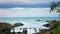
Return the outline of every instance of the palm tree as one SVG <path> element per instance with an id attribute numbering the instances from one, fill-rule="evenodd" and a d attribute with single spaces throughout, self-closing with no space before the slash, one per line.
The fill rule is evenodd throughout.
<path id="1" fill-rule="evenodd" d="M 50 8 L 51 9 L 50 12 L 56 10 L 58 10 L 56 12 L 60 13 L 60 8 L 59 10 L 60 4 L 60 2 L 52 2 Z"/>

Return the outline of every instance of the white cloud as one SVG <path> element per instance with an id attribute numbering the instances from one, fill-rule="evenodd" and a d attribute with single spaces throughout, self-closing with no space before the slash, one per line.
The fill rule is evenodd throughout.
<path id="1" fill-rule="evenodd" d="M 45 16 L 46 18 L 46 16 L 57 17 L 58 15 L 58 14 L 54 12 L 50 13 L 49 10 L 49 8 L 11 8 L 7 9 L 0 9 L 0 16 L 13 17 L 25 17 L 29 16 L 27 17 L 31 16 L 29 17 L 37 16 L 41 16 L 41 17 Z"/>
<path id="2" fill-rule="evenodd" d="M 28 4 L 32 4 L 43 3 L 48 3 L 54 1 L 60 1 L 60 0 L 0 0 L 0 3 L 13 3 L 22 4 L 26 4 L 24 3 Z"/>

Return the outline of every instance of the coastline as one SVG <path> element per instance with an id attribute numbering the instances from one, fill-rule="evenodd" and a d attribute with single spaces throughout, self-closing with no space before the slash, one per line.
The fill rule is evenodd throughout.
<path id="1" fill-rule="evenodd" d="M 44 22 L 43 21 L 37 21 L 37 23 L 35 23 L 35 25 L 31 23 L 31 24 L 29 23 L 26 24 L 26 23 L 23 22 L 23 24 L 25 24 L 25 26 L 23 27 L 21 25 L 22 29 L 23 29 L 27 27 L 27 29 L 33 29 L 31 31 L 34 31 L 34 33 L 37 33 L 37 31 L 39 32 L 40 31 L 41 32 L 43 30 L 44 32 L 47 31 L 47 32 L 51 32 L 50 29 L 49 29 L 50 27 L 49 26 L 51 25 L 49 24 L 49 26 L 47 25 L 48 27 L 46 29 L 44 29 L 46 27 L 45 24 L 47 24 L 52 21 L 46 20 Z M 18 32 L 20 26 L 18 25 L 18 27 L 13 26 L 13 28 L 17 28 L 17 30 L 16 30 Z M 16 23 L 22 23 L 22 22 L 16 22 Z M 37 29 L 37 31 L 35 31 L 35 28 Z M 56 22 L 57 20 L 55 20 Z M 38 25 L 40 23 L 40 25 Z M 44 26 L 43 28 L 42 26 Z M 41 30 L 40 28 L 42 28 Z M 33 28 L 30 28 L 33 27 Z M 27 26 L 25 27 L 25 26 Z M 36 21 L 36 20 L 35 20 Z M 54 21 L 54 20 L 53 21 Z M 45 23 L 46 22 L 46 23 Z M 27 24 L 28 24 L 28 25 Z M 30 24 L 30 25 L 29 24 Z M 42 25 L 42 26 L 41 25 Z M 30 26 L 30 27 L 29 26 Z M 41 26 L 41 27 L 40 27 Z M 29 28 L 28 28 L 29 27 Z M 49 27 L 49 28 L 48 27 Z M 29 31 L 30 32 L 30 31 Z"/>

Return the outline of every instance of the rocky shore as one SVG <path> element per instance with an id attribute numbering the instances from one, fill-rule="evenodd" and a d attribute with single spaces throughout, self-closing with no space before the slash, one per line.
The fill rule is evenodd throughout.
<path id="1" fill-rule="evenodd" d="M 53 30 L 58 27 L 59 23 L 58 25 L 59 21 L 54 20 L 50 21 L 49 20 L 45 21 L 50 23 L 47 24 L 44 24 L 43 26 L 51 28 L 49 30 L 43 29 L 44 30 L 39 30 L 41 31 L 34 34 L 53 34 L 54 32 Z M 57 33 L 55 33 L 55 34 L 56 34 Z"/>
<path id="2" fill-rule="evenodd" d="M 59 24 L 58 23 L 60 21 L 52 20 L 52 21 L 47 20 L 46 22 L 50 22 L 48 24 L 45 24 L 42 26 L 49 27 L 50 29 L 43 29 L 38 31 L 40 31 L 33 34 L 53 34 L 53 30 L 56 28 L 56 29 Z M 11 25 L 12 24 L 4 23 L 4 22 L 2 23 L 2 22 L 0 22 L 0 32 L 1 34 L 15 34 L 15 32 L 13 33 L 10 32 L 11 28 L 15 27 L 16 25 L 18 26 L 24 25 L 21 23 L 18 25 L 16 23 L 15 26 Z M 26 30 L 23 31 L 23 34 L 27 34 L 27 31 Z M 20 32 L 18 33 L 19 34 Z M 21 24 L 21 25 L 20 24 Z"/>

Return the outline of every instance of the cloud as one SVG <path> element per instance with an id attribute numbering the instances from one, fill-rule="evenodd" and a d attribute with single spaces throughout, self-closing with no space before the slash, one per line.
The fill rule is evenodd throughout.
<path id="1" fill-rule="evenodd" d="M 0 16 L 7 17 L 58 17 L 60 15 L 58 13 L 54 12 L 50 13 L 49 10 L 49 8 L 10 8 L 8 9 L 0 9 Z"/>
<path id="2" fill-rule="evenodd" d="M 8 8 L 21 7 L 29 7 L 30 9 L 30 7 L 34 8 L 35 6 L 35 8 L 46 7 L 50 7 L 51 2 L 56 1 L 54 2 L 60 1 L 60 0 L 0 0 L 0 8 Z"/>
<path id="3" fill-rule="evenodd" d="M 60 1 L 58 0 L 0 0 L 0 3 L 11 3 L 22 4 L 33 4 L 44 3 L 48 3 L 54 1 Z"/>

